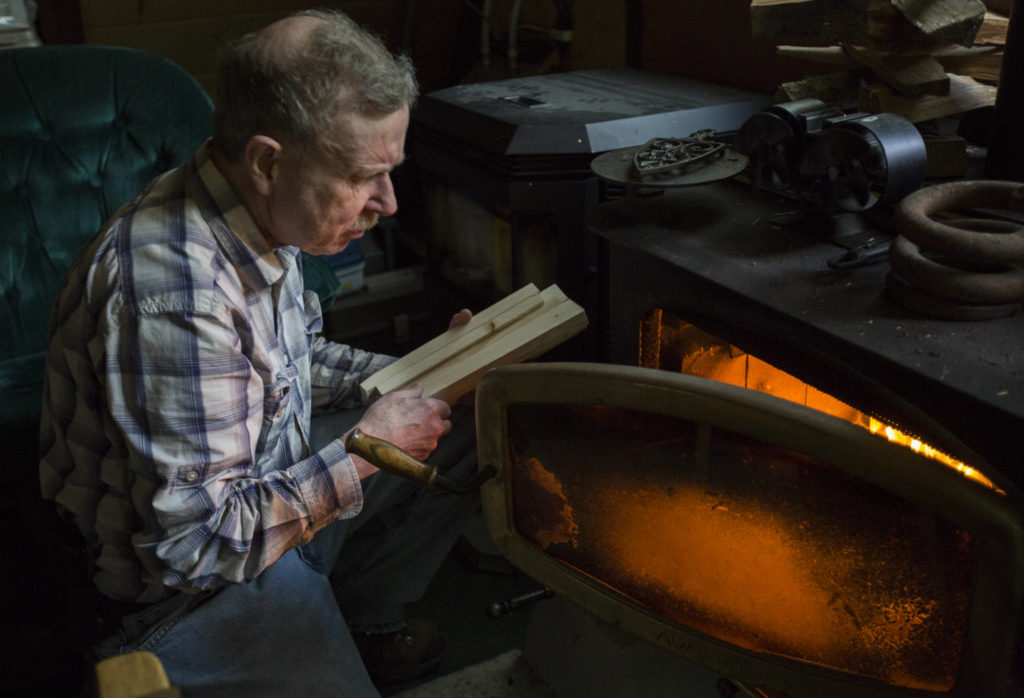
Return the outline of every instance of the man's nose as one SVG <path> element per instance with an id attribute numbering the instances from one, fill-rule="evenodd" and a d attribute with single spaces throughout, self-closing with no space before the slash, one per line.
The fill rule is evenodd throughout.
<path id="1" fill-rule="evenodd" d="M 388 174 L 383 174 L 375 179 L 374 184 L 374 189 L 366 206 L 382 216 L 392 216 L 397 210 L 397 201 L 391 179 Z"/>

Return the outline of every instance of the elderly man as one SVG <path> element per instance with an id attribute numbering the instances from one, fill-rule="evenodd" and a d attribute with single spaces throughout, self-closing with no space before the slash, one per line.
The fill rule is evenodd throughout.
<path id="1" fill-rule="evenodd" d="M 302 286 L 300 253 L 335 254 L 397 208 L 389 173 L 402 162 L 405 135 L 417 88 L 410 65 L 340 13 L 302 12 L 233 43 L 222 60 L 213 136 L 189 163 L 160 177 L 120 210 L 81 254 L 69 273 L 54 312 L 41 440 L 42 493 L 71 515 L 95 559 L 93 581 L 115 616 L 98 656 L 141 649 L 158 655 L 172 681 L 188 695 L 376 696 L 372 681 L 403 680 L 438 666 L 444 645 L 434 625 L 404 618 L 403 605 L 419 597 L 477 505 L 475 498 L 423 491 L 345 451 L 344 434 L 355 425 L 445 469 L 451 477 L 468 477 L 474 468 L 471 414 L 452 415 L 448 405 L 413 388 L 386 395 L 368 407 L 360 404 L 358 383 L 394 359 L 326 341 L 317 335 L 321 322 L 318 298 Z M 463 309 L 451 323 L 467 323 L 471 313 Z"/>

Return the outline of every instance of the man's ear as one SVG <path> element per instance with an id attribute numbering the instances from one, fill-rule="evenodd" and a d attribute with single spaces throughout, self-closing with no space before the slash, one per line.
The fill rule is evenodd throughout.
<path id="1" fill-rule="evenodd" d="M 246 170 L 255 188 L 260 194 L 265 196 L 270 194 L 276 181 L 278 166 L 282 150 L 281 144 L 274 139 L 263 135 L 254 135 L 247 142 L 245 148 L 245 162 Z"/>

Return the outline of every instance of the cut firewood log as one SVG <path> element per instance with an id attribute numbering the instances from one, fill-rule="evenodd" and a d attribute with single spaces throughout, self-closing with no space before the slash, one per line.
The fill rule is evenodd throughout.
<path id="1" fill-rule="evenodd" d="M 982 84 L 967 76 L 950 74 L 950 90 L 948 95 L 942 96 L 927 95 L 912 97 L 895 94 L 891 87 L 881 84 L 863 86 L 860 91 L 860 110 L 873 113 L 896 113 L 915 123 L 957 114 L 980 108 L 995 105 L 996 87 Z"/>
<path id="2" fill-rule="evenodd" d="M 844 49 L 855 60 L 871 70 L 884 82 L 901 95 L 915 96 L 920 95 L 948 95 L 950 80 L 943 65 L 933 57 L 928 55 L 900 55 L 859 46 L 845 45 Z"/>
<path id="3" fill-rule="evenodd" d="M 371 400 L 382 394 L 403 388 L 412 383 L 422 384 L 424 394 L 452 403 L 464 394 L 473 390 L 481 376 L 495 366 L 517 363 L 538 357 L 585 329 L 588 323 L 584 310 L 566 296 L 555 284 L 538 294 L 527 292 L 513 304 L 502 300 L 473 317 L 491 318 L 482 322 L 451 329 L 367 379 L 360 386 L 365 400 Z M 483 327 L 490 328 L 478 341 L 462 341 L 469 335 Z M 532 307 L 527 312 L 519 314 L 527 305 Z M 377 375 L 386 372 L 382 378 Z"/>
<path id="4" fill-rule="evenodd" d="M 753 39 L 769 40 L 781 37 L 820 37 L 824 16 L 825 0 L 752 0 L 750 7 L 751 26 Z"/>
<path id="5" fill-rule="evenodd" d="M 911 24 L 919 29 L 925 37 L 937 44 L 948 43 L 969 46 L 974 43 L 975 37 L 984 20 L 986 9 L 982 0 L 891 0 L 892 4 Z"/>
<path id="6" fill-rule="evenodd" d="M 854 0 L 850 3 L 833 0 L 826 9 L 826 18 L 822 33 L 825 44 L 851 44 L 885 49 L 894 46 L 909 48 L 924 48 L 929 44 L 928 39 L 901 14 L 892 4 L 890 0 Z"/>
<path id="7" fill-rule="evenodd" d="M 1009 16 L 1013 7 L 1015 0 L 984 0 L 984 3 L 988 11 L 1000 14 L 1004 16 Z"/>
<path id="8" fill-rule="evenodd" d="M 846 43 L 874 48 L 905 51 L 911 49 L 921 50 L 953 44 L 971 46 L 985 18 L 986 9 L 981 0 L 752 0 L 750 6 L 752 34 L 755 39 L 770 40 L 787 37 L 798 38 L 814 37 L 826 44 Z"/>
<path id="9" fill-rule="evenodd" d="M 980 82 L 998 84 L 1003 62 L 1003 51 L 993 50 L 985 53 L 967 53 L 959 55 L 951 55 L 937 58 L 948 72 L 968 76 Z M 994 49 L 996 47 L 984 47 Z"/>
<path id="10" fill-rule="evenodd" d="M 776 104 L 810 98 L 820 100 L 838 109 L 847 110 L 859 108 L 859 89 L 862 82 L 871 77 L 870 71 L 864 69 L 813 76 L 797 81 L 783 83 L 777 89 L 773 99 Z"/>
<path id="11" fill-rule="evenodd" d="M 1008 17 L 994 12 L 989 11 L 985 13 L 984 20 L 975 37 L 974 41 L 974 45 L 989 45 L 1001 47 L 1005 45 L 1009 21 Z"/>

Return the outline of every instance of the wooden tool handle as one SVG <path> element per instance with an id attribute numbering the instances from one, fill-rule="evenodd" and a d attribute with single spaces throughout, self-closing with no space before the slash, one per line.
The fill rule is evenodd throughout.
<path id="1" fill-rule="evenodd" d="M 384 440 L 369 435 L 355 427 L 345 440 L 346 449 L 351 453 L 360 456 L 379 469 L 395 474 L 413 481 L 427 488 L 432 487 L 437 476 L 437 469 L 420 462 L 398 447 Z"/>

